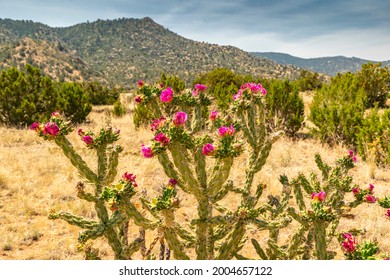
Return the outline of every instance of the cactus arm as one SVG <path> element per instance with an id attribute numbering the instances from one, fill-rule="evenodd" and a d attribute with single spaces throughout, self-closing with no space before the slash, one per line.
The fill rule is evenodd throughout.
<path id="1" fill-rule="evenodd" d="M 175 259 L 182 260 L 188 260 L 190 259 L 185 253 L 183 249 L 182 244 L 177 238 L 175 234 L 174 229 L 172 228 L 165 227 L 163 230 L 164 237 L 167 242 L 169 247 L 173 252 Z"/>
<path id="2" fill-rule="evenodd" d="M 322 221 L 314 221 L 314 230 L 315 250 L 315 254 L 317 259 L 320 260 L 328 260 L 327 253 L 326 230 L 326 226 L 324 222 Z"/>
<path id="3" fill-rule="evenodd" d="M 97 175 L 88 167 L 86 163 L 81 157 L 81 156 L 76 153 L 71 144 L 64 136 L 61 135 L 55 138 L 55 142 L 62 150 L 65 156 L 71 161 L 72 165 L 76 167 L 80 174 L 90 182 L 94 184 L 98 182 Z"/>
<path id="4" fill-rule="evenodd" d="M 119 154 L 122 150 L 122 147 L 118 146 L 117 146 L 110 151 L 108 162 L 108 171 L 104 179 L 103 185 L 110 185 L 114 181 L 115 177 L 117 174 L 117 169 L 119 161 L 118 162 Z"/>
<path id="5" fill-rule="evenodd" d="M 156 228 L 158 224 L 147 219 L 143 216 L 129 200 L 125 199 L 124 199 L 120 201 L 124 203 L 118 207 L 124 211 L 128 217 L 133 219 L 135 224 L 145 229 L 154 229 Z"/>
<path id="6" fill-rule="evenodd" d="M 257 254 L 259 255 L 260 259 L 265 260 L 269 259 L 268 258 L 268 257 L 264 251 L 261 247 L 259 243 L 255 239 L 251 239 L 251 242 L 253 245 Z"/>
<path id="7" fill-rule="evenodd" d="M 72 225 L 75 225 L 81 228 L 86 229 L 91 229 L 97 226 L 98 224 L 96 221 L 88 220 L 82 217 L 74 215 L 73 214 L 61 211 L 61 212 L 54 214 L 50 214 L 49 217 L 51 219 L 61 219 Z"/>
<path id="8" fill-rule="evenodd" d="M 233 158 L 231 157 L 221 159 L 217 159 L 214 165 L 208 185 L 208 193 L 210 196 L 214 196 L 220 191 L 227 179 L 228 179 L 233 162 Z"/>
<path id="9" fill-rule="evenodd" d="M 124 256 L 126 256 L 126 259 L 131 259 L 131 256 L 136 252 L 139 250 L 140 250 L 143 240 L 142 238 L 136 238 L 134 241 L 124 248 L 123 253 Z"/>
<path id="10" fill-rule="evenodd" d="M 193 246 L 196 242 L 196 237 L 181 226 L 179 224 L 175 223 L 173 227 L 175 232 L 178 236 L 184 240 L 188 241 L 189 242 L 189 246 Z"/>
<path id="11" fill-rule="evenodd" d="M 199 184 L 203 189 L 205 189 L 207 185 L 207 180 L 206 165 L 206 161 L 205 157 L 202 153 L 202 149 L 201 147 L 197 147 L 194 153 L 195 170 Z"/>
<path id="12" fill-rule="evenodd" d="M 234 255 L 236 252 L 237 254 L 239 248 L 242 244 L 244 238 L 245 232 L 245 226 L 243 221 L 238 221 L 235 226 L 233 230 L 227 237 L 226 240 L 221 246 L 219 250 L 219 253 L 216 259 L 219 260 L 227 260 L 231 259 Z"/>

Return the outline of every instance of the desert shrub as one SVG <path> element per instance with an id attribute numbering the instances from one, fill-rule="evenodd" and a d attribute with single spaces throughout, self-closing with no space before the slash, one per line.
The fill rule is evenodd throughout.
<path id="1" fill-rule="evenodd" d="M 360 71 L 356 73 L 357 78 L 360 85 L 364 90 L 366 94 L 367 98 L 366 103 L 366 107 L 369 108 L 376 106 L 380 107 L 384 107 L 387 99 L 389 95 L 390 87 L 390 74 L 389 69 L 385 67 L 381 67 L 381 63 L 369 63 L 363 65 Z"/>
<path id="2" fill-rule="evenodd" d="M 364 90 L 360 86 L 357 78 L 350 72 L 345 74 L 339 74 L 331 80 L 330 84 L 316 91 L 311 108 L 311 112 L 309 118 L 315 125 L 313 132 L 321 141 L 329 144 L 342 143 L 349 145 L 355 145 L 359 131 L 363 121 L 366 101 L 366 96 Z"/>
<path id="3" fill-rule="evenodd" d="M 357 136 L 357 148 L 359 153 L 363 158 L 365 160 L 369 159 L 374 161 L 375 165 L 386 165 L 390 164 L 390 109 L 385 110 L 381 115 L 377 108 L 373 108 L 367 115 L 364 119 L 360 128 L 359 132 Z"/>
<path id="4" fill-rule="evenodd" d="M 97 81 L 92 81 L 94 82 L 87 82 L 83 83 L 83 87 L 86 93 L 90 98 L 92 104 L 95 105 L 112 105 L 118 100 L 120 93 L 120 89 L 115 87 L 111 88 Z"/>
<path id="5" fill-rule="evenodd" d="M 114 103 L 113 110 L 113 115 L 117 117 L 121 117 L 125 115 L 126 114 L 126 110 L 122 104 L 120 100 L 118 100 Z"/>
<path id="6" fill-rule="evenodd" d="M 184 81 L 179 77 L 175 75 L 167 75 L 163 72 L 161 75 L 159 82 L 160 83 L 166 87 L 170 86 L 169 87 L 175 92 L 179 92 L 183 91 L 186 87 L 186 85 Z"/>
<path id="7" fill-rule="evenodd" d="M 322 87 L 322 82 L 320 78 L 318 73 L 305 70 L 302 70 L 297 80 L 296 79 L 296 83 L 298 86 L 300 91 L 305 91 L 314 90 L 318 89 Z"/>
<path id="8" fill-rule="evenodd" d="M 295 136 L 296 132 L 302 127 L 304 119 L 304 104 L 302 99 L 299 95 L 298 88 L 294 84 L 287 80 L 283 81 L 279 80 L 273 80 L 267 88 L 267 96 L 266 94 L 267 108 L 268 120 L 272 125 L 274 127 L 281 127 L 286 134 L 291 137 Z"/>
<path id="9" fill-rule="evenodd" d="M 85 92 L 81 85 L 76 83 L 71 82 L 67 82 L 59 85 L 59 98 L 58 103 L 59 111 L 63 113 L 71 122 L 76 123 L 81 123 L 85 121 L 88 115 L 92 109 L 92 105 L 89 96 Z"/>
<path id="10" fill-rule="evenodd" d="M 18 127 L 31 124 L 34 120 L 41 120 L 48 119 L 50 115 L 57 107 L 58 94 L 52 81 L 50 78 L 43 76 L 38 68 L 34 68 L 30 65 L 26 65 L 23 71 L 13 68 L 1 71 L 0 76 L 0 124 L 14 126 Z"/>

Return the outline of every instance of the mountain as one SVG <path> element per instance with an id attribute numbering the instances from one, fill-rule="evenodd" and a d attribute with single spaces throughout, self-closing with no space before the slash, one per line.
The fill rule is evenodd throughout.
<path id="1" fill-rule="evenodd" d="M 163 27 L 147 17 L 142 19 L 133 19 L 99 20 L 61 28 L 53 28 L 41 23 L 23 20 L 0 19 L 0 70 L 11 66 L 22 67 L 27 63 L 37 66 L 46 74 L 57 80 L 85 80 L 98 79 L 127 87 L 134 84 L 140 79 L 148 81 L 157 81 L 162 72 L 172 75 L 176 75 L 188 82 L 192 81 L 199 73 L 222 67 L 228 68 L 239 74 L 277 78 L 295 78 L 299 75 L 300 71 L 297 67 L 280 65 L 271 60 L 254 56 L 237 48 L 230 46 L 222 46 L 189 40 Z"/>
<path id="2" fill-rule="evenodd" d="M 361 69 L 362 65 L 370 62 L 377 63 L 376 61 L 372 61 L 358 58 L 354 57 L 350 58 L 343 56 L 313 58 L 306 59 L 293 56 L 288 54 L 275 52 L 253 52 L 251 54 L 257 57 L 267 58 L 272 60 L 280 64 L 285 65 L 291 65 L 308 70 L 333 76 L 337 75 L 337 73 L 350 72 L 355 72 Z M 383 66 L 390 66 L 390 60 L 381 62 Z"/>

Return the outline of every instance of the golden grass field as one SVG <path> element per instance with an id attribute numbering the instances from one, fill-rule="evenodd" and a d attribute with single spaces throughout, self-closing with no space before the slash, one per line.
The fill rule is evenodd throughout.
<path id="1" fill-rule="evenodd" d="M 25 260 L 42 260 L 53 259 L 58 260 L 83 259 L 85 255 L 77 250 L 77 238 L 79 229 L 61 220 L 50 220 L 46 217 L 51 210 L 62 210 L 90 218 L 96 217 L 90 204 L 77 198 L 75 188 L 79 178 L 75 169 L 54 143 L 45 141 L 28 129 L 22 130 L 0 127 L 0 259 Z M 95 107 L 89 116 L 90 123 L 78 127 L 97 131 L 109 121 L 113 127 L 121 129 L 121 137 L 119 143 L 125 148 L 120 157 L 118 177 L 126 171 L 136 174 L 139 189 L 146 189 L 151 197 L 167 179 L 156 159 L 144 159 L 140 152 L 141 144 L 148 142 L 152 135 L 148 129 L 135 130 L 130 113 L 120 118 L 109 117 L 110 106 Z M 257 175 L 256 180 L 268 185 L 262 197 L 264 203 L 268 194 L 279 195 L 282 187 L 278 180 L 281 173 L 293 178 L 300 172 L 308 174 L 315 169 L 314 156 L 317 152 L 323 157 L 324 161 L 331 164 L 338 158 L 346 155 L 348 147 L 337 146 L 330 148 L 311 138 L 292 140 L 283 137 L 275 143 L 265 166 Z M 353 220 L 348 220 L 339 225 L 341 229 L 354 227 L 367 229 L 366 239 L 377 238 L 382 251 L 390 254 L 390 222 L 384 215 L 385 211 L 376 204 L 364 204 L 353 211 L 357 217 Z M 379 196 L 390 195 L 390 170 L 375 167 L 360 160 L 352 171 L 354 182 L 365 188 L 370 183 L 375 184 L 375 194 Z M 180 193 L 182 199 L 181 207 L 177 212 L 177 219 L 183 221 L 194 216 L 196 212 L 190 198 Z M 95 160 L 94 154 L 86 148 L 78 138 L 77 129 L 68 137 L 87 162 L 94 166 Z M 238 184 L 244 179 L 245 153 L 235 161 L 235 171 L 230 177 Z M 103 240 L 95 240 L 103 259 L 114 258 L 110 250 Z M 257 238 L 260 244 L 268 237 L 249 225 L 248 236 Z M 252 245 L 248 241 L 241 253 L 246 256 L 256 258 Z M 234 206 L 238 200 L 233 196 L 228 196 L 223 203 Z M 283 231 L 282 239 L 287 240 L 294 228 L 290 227 Z M 131 227 L 129 240 L 138 237 L 138 228 Z M 338 251 L 337 259 L 343 259 L 341 251 L 335 243 L 332 249 Z M 311 99 L 309 94 L 303 95 L 307 109 Z M 153 232 L 147 234 L 147 245 L 153 240 Z"/>

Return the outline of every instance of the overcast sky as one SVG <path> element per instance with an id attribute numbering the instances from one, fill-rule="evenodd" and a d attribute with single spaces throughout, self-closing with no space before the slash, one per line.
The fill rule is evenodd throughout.
<path id="1" fill-rule="evenodd" d="M 377 61 L 390 60 L 390 0 L 222 0 L 218 1 L 212 0 L 166 0 L 162 1 L 150 0 L 0 0 L 0 18 L 25 19 L 43 23 L 53 27 L 68 26 L 88 21 L 92 22 L 98 19 L 135 18 L 151 17 L 155 21 L 177 34 L 190 39 L 223 45 L 231 45 L 247 51 L 267 51 L 282 52 L 305 58 L 343 55 L 349 57 L 353 56 Z"/>

